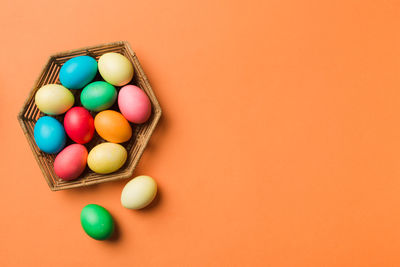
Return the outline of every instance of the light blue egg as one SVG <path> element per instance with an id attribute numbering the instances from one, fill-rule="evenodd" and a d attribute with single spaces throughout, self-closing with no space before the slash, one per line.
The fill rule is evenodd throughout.
<path id="1" fill-rule="evenodd" d="M 34 138 L 37 145 L 41 151 L 51 154 L 59 153 L 64 147 L 66 142 L 66 136 L 64 128 L 61 123 L 54 118 L 49 116 L 42 116 L 36 123 L 34 129 Z"/>
<path id="2" fill-rule="evenodd" d="M 89 56 L 78 56 L 73 58 L 72 58 L 65 62 L 61 67 L 59 77 L 61 84 L 67 88 L 72 89 L 81 89 L 86 85 L 93 80 L 97 73 L 98 66 L 97 65 L 97 61 L 93 58 Z"/>

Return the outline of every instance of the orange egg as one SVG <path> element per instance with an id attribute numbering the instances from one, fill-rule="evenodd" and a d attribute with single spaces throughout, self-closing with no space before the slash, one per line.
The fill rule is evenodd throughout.
<path id="1" fill-rule="evenodd" d="M 127 141 L 131 138 L 132 134 L 132 130 L 129 122 L 125 119 L 121 113 L 111 110 L 106 110 L 97 114 L 94 121 L 95 128 L 97 132 L 101 137 L 107 141 L 115 143 L 122 143 Z"/>

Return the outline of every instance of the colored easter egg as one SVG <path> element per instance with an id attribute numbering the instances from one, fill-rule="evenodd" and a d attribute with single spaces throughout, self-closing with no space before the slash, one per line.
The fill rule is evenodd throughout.
<path id="1" fill-rule="evenodd" d="M 89 204 L 84 207 L 81 212 L 80 218 L 82 227 L 86 233 L 88 235 L 94 239 L 99 240 L 105 240 L 111 237 L 114 230 L 114 222 L 112 217 L 110 213 L 103 207 L 99 205 L 95 204 Z"/>
<path id="2" fill-rule="evenodd" d="M 87 150 L 84 145 L 78 144 L 71 144 L 63 149 L 56 157 L 54 163 L 54 170 L 57 176 L 64 180 L 72 180 L 78 178 L 79 176 L 84 170 L 86 166 L 87 158 L 88 154 Z"/>
<path id="3" fill-rule="evenodd" d="M 102 81 L 97 81 L 89 84 L 82 90 L 80 98 L 82 104 L 85 108 L 89 110 L 98 112 L 106 109 L 112 106 L 116 100 L 117 96 L 117 92 L 114 86 L 106 82 Z"/>
<path id="4" fill-rule="evenodd" d="M 138 87 L 133 85 L 126 85 L 120 89 L 118 96 L 118 105 L 121 112 L 126 119 L 130 122 L 140 124 L 146 122 L 149 118 L 151 114 L 151 103 L 148 97 L 145 92 Z"/>
<path id="5" fill-rule="evenodd" d="M 100 136 L 107 141 L 115 143 L 122 143 L 127 141 L 131 138 L 132 134 L 132 129 L 129 123 L 123 116 L 121 113 L 111 110 L 106 110 L 97 114 L 94 120 L 95 129 Z"/>
<path id="6" fill-rule="evenodd" d="M 89 56 L 79 56 L 72 58 L 65 62 L 62 66 L 60 70 L 59 77 L 61 84 L 70 89 L 81 89 L 86 85 L 93 80 L 96 75 L 97 71 L 97 61 L 93 58 Z"/>
<path id="7" fill-rule="evenodd" d="M 92 138 L 94 134 L 94 120 L 89 111 L 82 107 L 73 107 L 65 114 L 64 121 L 64 127 L 67 134 L 73 141 L 79 144 L 84 144 L 89 142 Z"/>
<path id="8" fill-rule="evenodd" d="M 64 129 L 62 125 L 59 121 L 52 117 L 47 116 L 43 116 L 37 121 L 34 127 L 34 138 L 36 143 L 40 150 L 47 153 L 53 154 L 57 153 L 62 150 L 65 145 L 66 141 L 66 135 Z"/>
<path id="9" fill-rule="evenodd" d="M 61 85 L 55 84 L 47 84 L 42 87 L 36 92 L 35 99 L 35 103 L 39 110 L 46 114 L 53 115 L 58 115 L 64 113 L 73 106 L 74 102 L 74 97 L 72 93 L 68 89 Z"/>
<path id="10" fill-rule="evenodd" d="M 149 176 L 143 175 L 135 178 L 128 182 L 125 186 L 122 191 L 121 198 L 121 203 L 123 207 L 130 209 L 140 209 L 145 207 L 151 203 L 155 197 L 157 193 L 157 185 L 153 178 Z"/>
<path id="11" fill-rule="evenodd" d="M 99 71 L 104 80 L 113 85 L 117 86 L 121 86 L 125 85 L 130 82 L 133 76 L 134 72 L 133 66 L 129 59 L 122 55 L 118 53 L 111 52 L 102 55 L 99 59 L 98 64 Z"/>
<path id="12" fill-rule="evenodd" d="M 90 151 L 88 156 L 87 163 L 90 169 L 96 173 L 105 174 L 111 173 L 116 171 L 121 168 L 124 164 L 127 158 L 127 153 L 126 149 L 122 146 L 118 144 L 112 143 L 106 142 L 108 143 L 102 143 L 96 146 Z"/>

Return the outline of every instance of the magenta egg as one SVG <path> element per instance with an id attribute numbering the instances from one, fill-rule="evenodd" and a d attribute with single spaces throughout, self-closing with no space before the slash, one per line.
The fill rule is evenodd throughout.
<path id="1" fill-rule="evenodd" d="M 83 145 L 79 144 L 72 144 L 63 149 L 56 157 L 54 163 L 54 170 L 57 176 L 64 180 L 72 180 L 78 178 L 79 176 L 85 169 L 88 155 L 87 149 Z"/>
<path id="2" fill-rule="evenodd" d="M 129 121 L 133 123 L 140 124 L 146 122 L 149 118 L 151 114 L 151 103 L 148 97 L 145 92 L 138 87 L 133 85 L 126 85 L 120 89 L 118 96 L 118 105 L 121 112 L 125 118 Z"/>
<path id="3" fill-rule="evenodd" d="M 73 141 L 80 144 L 84 144 L 89 142 L 92 138 L 94 134 L 95 127 L 94 126 L 94 120 L 89 111 L 82 107 L 73 107 L 65 114 L 64 121 L 64 127 L 67 134 Z"/>

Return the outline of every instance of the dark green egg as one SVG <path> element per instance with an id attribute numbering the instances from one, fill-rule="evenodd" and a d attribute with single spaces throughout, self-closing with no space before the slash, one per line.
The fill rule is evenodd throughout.
<path id="1" fill-rule="evenodd" d="M 80 99 L 82 104 L 86 109 L 98 112 L 107 109 L 113 105 L 116 100 L 117 96 L 117 92 L 114 86 L 106 82 L 102 81 L 97 81 L 89 84 L 82 90 Z"/>
<path id="2" fill-rule="evenodd" d="M 114 230 L 114 223 L 113 219 L 111 215 L 104 207 L 94 204 L 89 204 L 82 209 L 80 218 L 81 220 L 81 224 L 85 232 L 91 237 L 97 240 L 104 240 L 109 238 L 112 234 Z"/>

